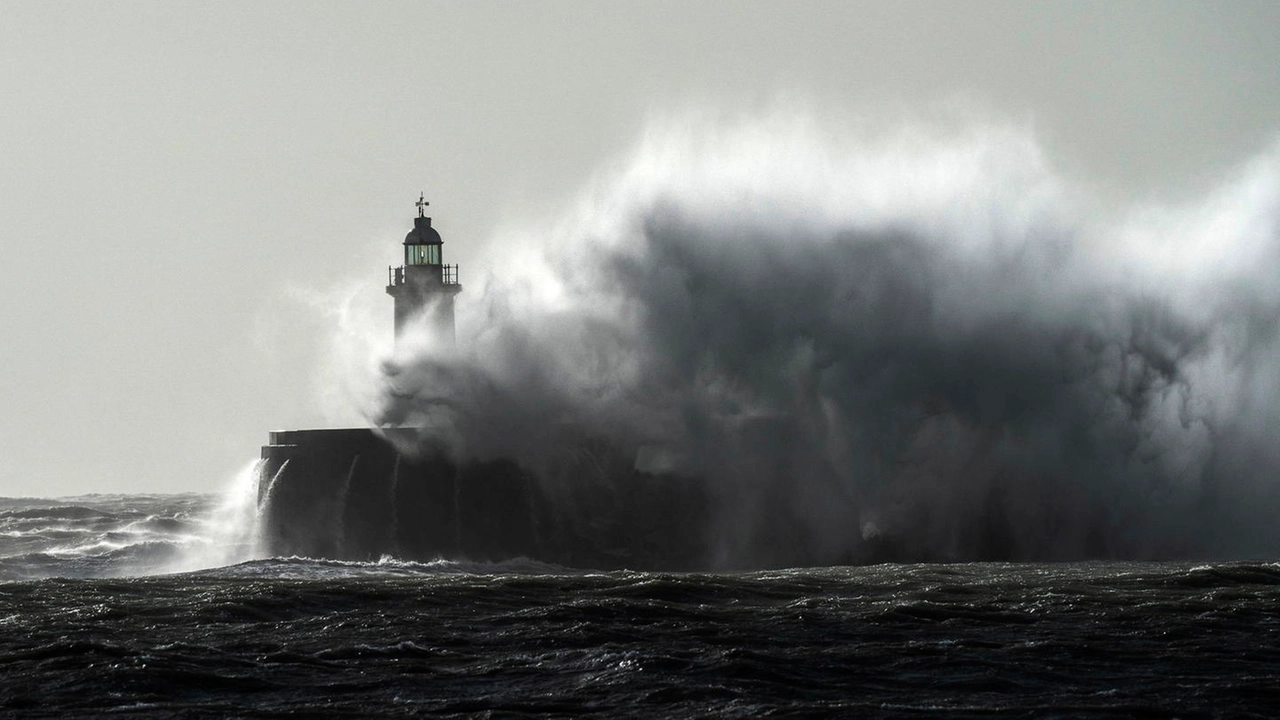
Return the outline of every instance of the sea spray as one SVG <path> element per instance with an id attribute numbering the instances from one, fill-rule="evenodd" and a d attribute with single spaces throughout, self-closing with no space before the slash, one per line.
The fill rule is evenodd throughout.
<path id="1" fill-rule="evenodd" d="M 255 527 L 255 553 L 263 553 L 269 544 L 266 534 L 270 529 L 268 525 L 272 516 L 277 486 L 291 462 L 286 458 L 268 480 L 265 475 L 265 471 L 268 467 L 264 462 L 258 472 L 255 501 L 256 520 Z M 268 481 L 264 492 L 261 486 L 262 481 Z"/>
<path id="2" fill-rule="evenodd" d="M 221 494 L 220 502 L 199 519 L 200 532 L 182 550 L 169 570 L 175 572 L 185 572 L 225 566 L 260 558 L 260 521 L 258 495 L 264 464 L 263 460 L 253 460 L 235 474 Z"/>
<path id="3" fill-rule="evenodd" d="M 275 496 L 275 491 L 278 481 L 285 472 L 290 462 L 287 458 L 271 477 L 268 482 L 265 492 L 261 491 L 260 486 L 257 498 L 258 511 L 260 516 L 268 513 L 271 509 Z M 264 478 L 260 477 L 259 482 Z"/>
<path id="4" fill-rule="evenodd" d="M 575 449 L 599 442 L 636 452 L 666 474 L 703 478 L 715 497 L 711 536 L 716 567 L 742 567 L 880 560 L 1250 556 L 1280 552 L 1280 532 L 1272 519 L 1280 509 L 1280 282 L 1280 151 L 1262 154 L 1205 200 L 1108 217 L 1054 171 L 1034 139 L 1019 131 L 978 128 L 956 138 L 909 131 L 888 139 L 825 138 L 801 123 L 784 133 L 775 120 L 735 128 L 671 126 L 653 131 L 619 174 L 603 180 L 558 226 L 493 242 L 511 257 L 458 297 L 458 343 L 406 342 L 385 366 L 384 411 L 375 421 L 429 417 L 429 441 L 447 441 L 455 458 L 514 458 L 550 485 L 596 483 L 590 467 L 570 477 L 544 470 Z"/>

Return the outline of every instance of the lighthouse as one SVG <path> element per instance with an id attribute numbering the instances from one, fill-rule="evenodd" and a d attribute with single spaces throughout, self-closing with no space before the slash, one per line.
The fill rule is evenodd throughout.
<path id="1" fill-rule="evenodd" d="M 458 266 L 444 264 L 442 250 L 443 241 L 438 231 L 432 227 L 432 219 L 424 214 L 428 204 L 423 193 L 417 203 L 418 215 L 414 220 L 414 226 L 404 239 L 404 266 L 387 268 L 389 283 L 385 291 L 394 298 L 394 327 L 397 340 L 411 323 L 422 323 L 431 335 L 452 344 L 455 338 L 454 317 L 454 297 L 462 288 L 458 281 Z"/>

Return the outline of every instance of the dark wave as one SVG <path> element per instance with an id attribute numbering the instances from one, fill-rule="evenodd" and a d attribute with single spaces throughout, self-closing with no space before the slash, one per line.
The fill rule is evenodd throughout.
<path id="1" fill-rule="evenodd" d="M 192 572 L 193 576 L 226 578 L 237 577 L 297 578 L 394 577 L 435 576 L 461 574 L 485 575 L 502 574 L 540 575 L 549 574 L 575 574 L 587 571 L 525 558 L 518 558 L 497 562 L 473 562 L 464 560 L 408 561 L 387 557 L 375 562 L 340 561 L 320 558 L 290 557 L 253 560 L 222 567 Z"/>
<path id="2" fill-rule="evenodd" d="M 50 507 L 25 509 L 0 512 L 0 520 L 13 519 L 81 520 L 109 520 L 118 519 L 118 515 L 98 508 L 70 505 L 60 505 Z"/>
<path id="3" fill-rule="evenodd" d="M 330 574 L 345 564 L 293 558 L 253 563 L 244 574 L 222 571 L 151 578 L 20 582 L 0 585 L 0 713 L 47 715 L 118 713 L 133 716 L 308 714 L 356 716 L 445 713 L 508 715 L 548 713 L 588 717 L 633 716 L 853 715 L 1042 716 L 1265 717 L 1278 699 L 1280 655 L 1271 639 L 1280 608 L 1280 568 L 1274 563 L 1161 564 L 1157 563 L 894 565 L 780 570 L 748 573 L 512 572 L 510 566 L 376 575 Z"/>

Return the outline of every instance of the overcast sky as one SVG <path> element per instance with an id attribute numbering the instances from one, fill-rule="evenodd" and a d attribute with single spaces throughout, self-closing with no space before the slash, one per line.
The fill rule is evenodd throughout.
<path id="1" fill-rule="evenodd" d="M 592 178 L 634 146 L 649 119 L 692 109 L 745 115 L 793 102 L 837 125 L 843 118 L 886 122 L 961 104 L 1032 129 L 1062 173 L 1106 198 L 1129 202 L 1193 194 L 1274 141 L 1280 128 L 1280 2 L 1151 3 L 563 2 L 550 3 L 0 2 L 0 496 L 215 490 L 257 453 L 271 429 L 359 424 L 328 413 L 317 398 L 317 373 L 330 331 L 323 313 L 297 298 L 367 281 L 367 293 L 378 296 L 424 189 L 450 261 L 462 263 L 462 280 L 483 271 L 483 251 L 500 251 L 504 229 L 547 223 Z"/>

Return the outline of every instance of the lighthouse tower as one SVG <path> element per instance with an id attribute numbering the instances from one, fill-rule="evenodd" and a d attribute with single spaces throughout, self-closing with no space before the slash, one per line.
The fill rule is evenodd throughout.
<path id="1" fill-rule="evenodd" d="M 454 318 L 454 297 L 462 288 L 458 281 L 458 266 L 443 264 L 441 235 L 432 226 L 430 217 L 425 216 L 425 208 L 429 205 L 423 194 L 417 203 L 418 215 L 414 220 L 414 227 L 404 239 L 404 266 L 389 268 L 389 283 L 385 291 L 394 298 L 394 318 L 395 334 L 398 340 L 404 330 L 413 323 L 423 323 L 433 336 L 452 343 L 455 337 Z"/>

